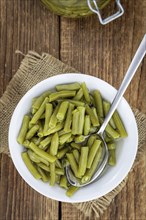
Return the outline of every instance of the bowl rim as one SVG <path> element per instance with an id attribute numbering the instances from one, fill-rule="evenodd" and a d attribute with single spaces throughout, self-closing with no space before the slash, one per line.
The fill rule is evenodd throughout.
<path id="1" fill-rule="evenodd" d="M 59 77 L 66 79 L 71 76 L 75 78 L 78 77 L 86 78 L 89 79 L 89 78 L 95 80 L 95 79 L 99 82 L 101 82 L 110 87 L 113 92 L 116 93 L 117 91 L 114 87 L 105 81 L 101 79 L 94 76 L 80 73 L 63 73 L 65 74 L 60 74 L 53 76 L 47 78 L 43 80 L 35 85 L 25 93 L 25 94 L 20 100 L 17 104 L 13 113 L 11 119 L 9 127 L 8 137 L 9 149 L 11 157 L 16 169 L 25 182 L 29 185 L 35 190 L 41 194 L 49 198 L 59 201 L 63 202 L 72 203 L 85 202 L 90 201 L 94 199 L 97 199 L 105 195 L 115 189 L 125 178 L 128 174 L 133 164 L 137 153 L 138 147 L 138 130 L 136 122 L 135 117 L 130 106 L 124 97 L 122 99 L 129 109 L 133 118 L 134 128 L 136 133 L 135 134 L 135 151 L 133 155 L 132 160 L 125 175 L 122 176 L 122 180 L 117 181 L 110 190 L 108 188 L 105 192 L 104 195 L 97 196 L 97 194 L 91 198 L 89 199 L 82 199 L 74 200 L 71 198 L 70 198 L 64 199 L 55 197 L 52 195 L 46 196 L 42 191 L 35 187 L 34 186 L 23 174 L 20 170 L 20 168 L 18 164 L 17 165 L 17 161 L 14 156 L 12 148 L 10 143 L 12 138 L 11 135 L 13 127 L 14 119 L 19 108 L 23 102 L 23 100 L 25 100 L 27 96 L 33 92 L 33 90 L 38 88 L 45 83 L 50 80 L 54 80 Z M 76 80 L 72 80 L 72 82 L 76 82 Z M 50 86 L 48 84 L 48 90 Z M 81 80 L 82 82 L 86 80 Z M 98 90 L 98 85 L 97 88 Z"/>

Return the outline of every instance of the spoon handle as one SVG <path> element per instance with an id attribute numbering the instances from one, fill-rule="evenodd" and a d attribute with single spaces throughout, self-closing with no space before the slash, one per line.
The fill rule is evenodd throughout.
<path id="1" fill-rule="evenodd" d="M 146 53 L 146 34 L 145 34 L 141 42 L 129 67 L 125 76 L 117 93 L 113 101 L 110 109 L 99 131 L 98 132 L 99 134 L 104 132 L 105 129 L 108 123 L 117 107 L 122 97 L 131 81 L 136 71 L 140 64 Z"/>

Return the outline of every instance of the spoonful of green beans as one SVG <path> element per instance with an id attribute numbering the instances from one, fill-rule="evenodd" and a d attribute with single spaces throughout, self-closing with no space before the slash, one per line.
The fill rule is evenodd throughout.
<path id="1" fill-rule="evenodd" d="M 138 49 L 137 50 L 133 59 L 122 82 L 120 87 L 113 101 L 110 109 L 104 120 L 104 121 L 97 133 L 96 133 L 100 139 L 99 141 L 101 141 L 103 146 L 102 159 L 98 166 L 93 168 L 93 171 L 96 170 L 93 174 L 93 175 L 94 176 L 90 175 L 92 172 L 92 170 L 90 170 L 89 175 L 85 175 L 80 181 L 77 177 L 76 178 L 72 171 L 70 165 L 66 165 L 65 169 L 67 178 L 70 184 L 77 187 L 82 187 L 92 183 L 94 181 L 98 179 L 102 173 L 108 163 L 109 153 L 106 141 L 104 136 L 106 127 L 117 107 L 127 88 L 135 74 L 135 73 L 146 53 L 146 35 L 144 35 L 144 37 Z M 83 155 L 86 155 L 86 147 L 85 147 L 81 150 L 83 150 Z M 95 162 L 94 166 L 96 166 L 96 160 L 99 161 L 98 155 L 94 160 Z M 80 172 L 81 175 L 82 171 L 83 169 L 84 171 L 84 166 L 82 166 Z M 86 136 L 86 141 L 90 136 L 91 134 Z M 82 158 L 82 164 L 84 164 L 84 158 Z M 71 157 L 67 159 L 71 160 Z M 100 155 L 101 157 L 101 152 Z"/>

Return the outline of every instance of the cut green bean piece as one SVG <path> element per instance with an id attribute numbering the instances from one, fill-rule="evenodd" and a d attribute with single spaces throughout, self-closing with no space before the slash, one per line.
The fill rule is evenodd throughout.
<path id="1" fill-rule="evenodd" d="M 67 99 L 67 101 L 78 107 L 79 106 L 85 106 L 85 103 L 84 102 L 71 99 Z"/>
<path id="2" fill-rule="evenodd" d="M 112 166 L 116 165 L 116 160 L 115 149 L 111 149 L 113 150 L 109 150 L 109 157 L 108 164 Z"/>
<path id="3" fill-rule="evenodd" d="M 38 120 L 37 124 L 39 125 L 39 129 L 37 133 L 38 137 L 42 138 L 44 136 L 43 131 L 44 125 L 44 121 L 40 120 Z"/>
<path id="4" fill-rule="evenodd" d="M 57 159 L 55 162 L 56 167 L 61 168 L 62 168 L 62 164 L 61 164 L 60 160 Z"/>
<path id="5" fill-rule="evenodd" d="M 40 163 L 41 162 L 48 166 L 49 166 L 49 162 L 43 158 L 39 156 L 31 150 L 29 148 L 28 153 L 28 154 L 31 160 L 36 163 Z"/>
<path id="6" fill-rule="evenodd" d="M 110 137 L 114 139 L 118 139 L 120 136 L 120 134 L 109 125 L 111 124 L 109 124 L 107 125 L 105 130 Z"/>
<path id="7" fill-rule="evenodd" d="M 84 141 L 85 140 L 85 136 L 81 135 L 77 136 L 74 138 L 75 143 L 80 143 Z"/>
<path id="8" fill-rule="evenodd" d="M 106 116 L 110 109 L 110 105 L 111 106 L 109 102 L 105 101 L 103 101 L 103 103 L 104 115 Z M 115 129 L 116 129 L 116 126 L 114 122 L 113 118 L 112 116 L 109 122 L 111 126 Z"/>
<path id="9" fill-rule="evenodd" d="M 81 134 L 79 135 L 83 134 L 84 123 L 85 113 L 85 107 L 80 107 L 82 106 L 78 107 L 77 108 L 78 112 L 79 110 L 79 115 L 78 128 L 78 134 Z"/>
<path id="10" fill-rule="evenodd" d="M 23 142 L 23 145 L 24 147 L 29 148 L 30 141 L 26 140 Z"/>
<path id="11" fill-rule="evenodd" d="M 43 132 L 45 133 L 49 128 L 49 124 L 51 116 L 53 112 L 53 105 L 51 103 L 47 103 L 46 105 L 45 116 L 45 120 Z"/>
<path id="12" fill-rule="evenodd" d="M 38 146 L 42 140 L 42 138 L 40 137 L 34 137 L 36 136 L 32 137 L 30 141 L 37 145 Z"/>
<path id="13" fill-rule="evenodd" d="M 95 90 L 93 93 L 93 95 L 95 102 L 97 113 L 99 117 L 103 118 L 104 116 L 102 99 L 101 94 L 99 91 L 100 90 Z"/>
<path id="14" fill-rule="evenodd" d="M 89 115 L 85 115 L 84 126 L 84 134 L 85 136 L 89 134 L 91 126 L 90 116 Z"/>
<path id="15" fill-rule="evenodd" d="M 66 176 L 61 176 L 60 183 L 59 182 L 60 187 L 67 189 L 68 189 L 68 182 Z"/>
<path id="16" fill-rule="evenodd" d="M 91 147 L 96 139 L 97 139 L 97 136 L 95 135 L 91 135 L 88 140 L 87 142 L 87 146 Z"/>
<path id="17" fill-rule="evenodd" d="M 59 144 L 62 145 L 67 142 L 67 141 L 71 136 L 72 135 L 71 132 L 66 134 L 65 134 L 59 137 Z"/>
<path id="18" fill-rule="evenodd" d="M 120 137 L 124 138 L 128 136 L 127 132 L 120 117 L 120 116 L 116 110 L 113 115 L 113 119 L 117 129 L 120 135 Z"/>
<path id="19" fill-rule="evenodd" d="M 26 166 L 33 176 L 37 179 L 41 179 L 41 175 L 40 174 L 35 167 L 31 161 L 27 153 L 28 152 L 22 152 L 21 155 L 24 162 Z"/>
<path id="20" fill-rule="evenodd" d="M 116 144 L 113 142 L 111 143 L 107 143 L 108 149 L 111 150 L 115 149 L 116 148 Z"/>
<path id="21" fill-rule="evenodd" d="M 93 111 L 89 106 L 90 105 L 86 104 L 86 112 L 90 117 L 91 122 L 93 126 L 99 126 L 99 121 L 97 117 L 95 115 Z"/>
<path id="22" fill-rule="evenodd" d="M 44 112 L 45 111 L 46 103 L 50 102 L 49 101 L 49 99 L 47 96 L 45 99 L 38 110 L 33 116 L 31 120 L 31 124 L 36 124 L 36 123 L 40 118 Z"/>
<path id="23" fill-rule="evenodd" d="M 79 118 L 79 111 L 74 111 L 73 113 L 72 126 L 72 134 L 74 135 L 78 134 L 78 130 Z"/>
<path id="24" fill-rule="evenodd" d="M 74 97 L 73 100 L 80 101 L 83 96 L 83 91 L 81 87 Z"/>
<path id="25" fill-rule="evenodd" d="M 73 152 L 74 157 L 77 163 L 79 163 L 80 154 L 78 150 L 76 149 L 74 149 Z"/>
<path id="26" fill-rule="evenodd" d="M 97 169 L 98 169 L 98 166 L 101 160 L 102 152 L 102 147 L 100 146 L 97 152 L 93 162 L 91 168 L 87 170 L 84 176 L 82 177 L 81 182 L 84 183 L 89 182 L 92 177 Z"/>
<path id="27" fill-rule="evenodd" d="M 90 99 L 89 91 L 88 90 L 85 82 L 81 83 L 81 86 L 83 91 L 84 97 L 87 103 L 90 104 L 91 100 Z"/>
<path id="28" fill-rule="evenodd" d="M 47 153 L 41 149 L 32 142 L 31 141 L 30 145 L 29 145 L 32 150 L 38 155 L 44 159 L 51 163 L 55 162 L 56 158 L 56 157 Z"/>
<path id="29" fill-rule="evenodd" d="M 63 101 L 60 105 L 60 106 L 57 113 L 56 117 L 59 121 L 63 121 L 66 115 L 66 113 L 68 108 L 69 102 L 65 101 Z"/>
<path id="30" fill-rule="evenodd" d="M 70 186 L 66 192 L 66 195 L 69 197 L 73 196 L 75 192 L 79 189 L 79 187 L 71 186 Z"/>
<path id="31" fill-rule="evenodd" d="M 27 133 L 29 124 L 30 118 L 28 115 L 24 115 L 21 127 L 20 131 L 17 138 L 17 142 L 20 144 L 23 144 L 24 141 Z"/>
<path id="32" fill-rule="evenodd" d="M 48 182 L 49 180 L 49 178 L 43 170 L 38 166 L 37 165 L 37 169 L 41 176 L 41 178 L 43 181 L 44 182 Z"/>
<path id="33" fill-rule="evenodd" d="M 72 142 L 70 145 L 71 147 L 76 149 L 79 150 L 81 149 L 81 145 L 77 143 Z"/>
<path id="34" fill-rule="evenodd" d="M 84 146 L 86 147 L 81 147 L 81 152 L 79 160 L 79 165 L 78 174 L 80 177 L 84 175 L 86 171 L 87 165 L 88 156 L 89 148 L 88 146 Z"/>
<path id="35" fill-rule="evenodd" d="M 46 165 L 42 163 L 40 163 L 36 164 L 44 170 L 48 172 L 50 172 L 50 166 L 46 166 Z M 55 173 L 58 175 L 64 175 L 64 170 L 60 168 L 55 167 L 57 168 L 55 168 Z"/>
<path id="36" fill-rule="evenodd" d="M 54 128 L 56 126 L 57 122 L 57 117 L 56 117 L 58 110 L 60 106 L 60 104 L 58 104 L 55 108 L 55 109 L 50 119 L 49 126 L 50 128 Z M 47 131 L 46 130 L 46 132 L 47 132 Z M 45 132 L 44 131 L 44 133 L 45 133 Z"/>
<path id="37" fill-rule="evenodd" d="M 55 175 L 55 163 L 51 163 L 50 166 L 50 185 L 53 186 L 55 185 L 56 176 Z"/>
<path id="38" fill-rule="evenodd" d="M 61 85 L 57 85 L 56 88 L 57 91 L 65 90 L 69 90 L 67 89 L 72 90 L 79 90 L 80 88 L 80 84 L 76 82 L 74 83 Z"/>
<path id="39" fill-rule="evenodd" d="M 36 133 L 39 129 L 39 125 L 35 125 L 27 132 L 26 136 L 26 140 L 30 140 Z"/>
<path id="40" fill-rule="evenodd" d="M 40 142 L 40 146 L 42 146 L 39 148 L 43 149 L 51 143 L 52 135 L 51 135 L 47 137 Z"/>
<path id="41" fill-rule="evenodd" d="M 32 104 L 32 108 L 38 110 L 46 97 L 48 97 L 51 92 L 52 91 L 47 91 L 45 92 L 40 96 L 37 98 L 36 97 L 36 101 Z"/>
<path id="42" fill-rule="evenodd" d="M 49 97 L 49 101 L 51 102 L 56 100 L 62 98 L 74 97 L 76 93 L 76 91 L 62 90 L 64 91 L 55 92 L 50 94 Z"/>
<path id="43" fill-rule="evenodd" d="M 91 167 L 97 152 L 101 143 L 101 141 L 99 140 L 95 140 L 91 147 L 89 151 L 88 161 L 87 164 L 87 168 L 89 168 L 90 170 Z"/>
<path id="44" fill-rule="evenodd" d="M 46 136 L 47 136 L 56 132 L 60 131 L 64 126 L 64 122 L 61 122 L 57 124 L 56 127 L 52 128 L 51 128 L 43 135 Z"/>
<path id="45" fill-rule="evenodd" d="M 66 155 L 72 170 L 73 171 L 75 176 L 78 177 L 79 177 L 78 174 L 78 168 L 77 163 L 75 159 L 73 154 L 71 153 L 67 153 Z"/>
<path id="46" fill-rule="evenodd" d="M 54 156 L 57 155 L 59 144 L 59 139 L 57 131 L 55 134 L 53 134 L 51 141 L 50 150 L 50 154 Z"/>
<path id="47" fill-rule="evenodd" d="M 71 131 L 72 117 L 72 112 L 74 108 L 74 105 L 70 103 L 69 104 L 69 105 L 66 118 L 64 126 L 64 131 L 67 132 Z"/>

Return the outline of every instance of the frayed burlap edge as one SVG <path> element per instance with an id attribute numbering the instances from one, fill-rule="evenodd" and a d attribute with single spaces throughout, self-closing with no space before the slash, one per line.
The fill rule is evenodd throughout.
<path id="1" fill-rule="evenodd" d="M 5 153 L 9 155 L 8 146 L 8 129 L 10 120 L 13 112 L 17 104 L 23 95 L 33 86 L 39 82 L 51 76 L 56 75 L 61 73 L 74 72 L 78 72 L 73 68 L 69 67 L 54 57 L 48 54 L 44 53 L 41 56 L 35 52 L 31 51 L 25 56 L 17 72 L 14 76 L 0 100 L 0 125 L 1 123 L 0 130 L 0 153 Z M 93 211 L 96 215 L 96 217 L 100 217 L 110 204 L 118 193 L 120 192 L 125 185 L 127 181 L 128 177 L 126 177 L 113 191 L 102 197 L 98 199 L 89 202 L 81 203 L 74 204 L 75 207 L 84 213 L 85 216 L 90 216 Z M 142 113 L 137 109 L 133 109 L 137 123 L 138 127 L 139 135 L 139 147 L 137 157 L 135 161 L 134 166 L 138 161 L 140 157 L 141 153 L 144 149 L 146 141 L 146 115 Z"/>

